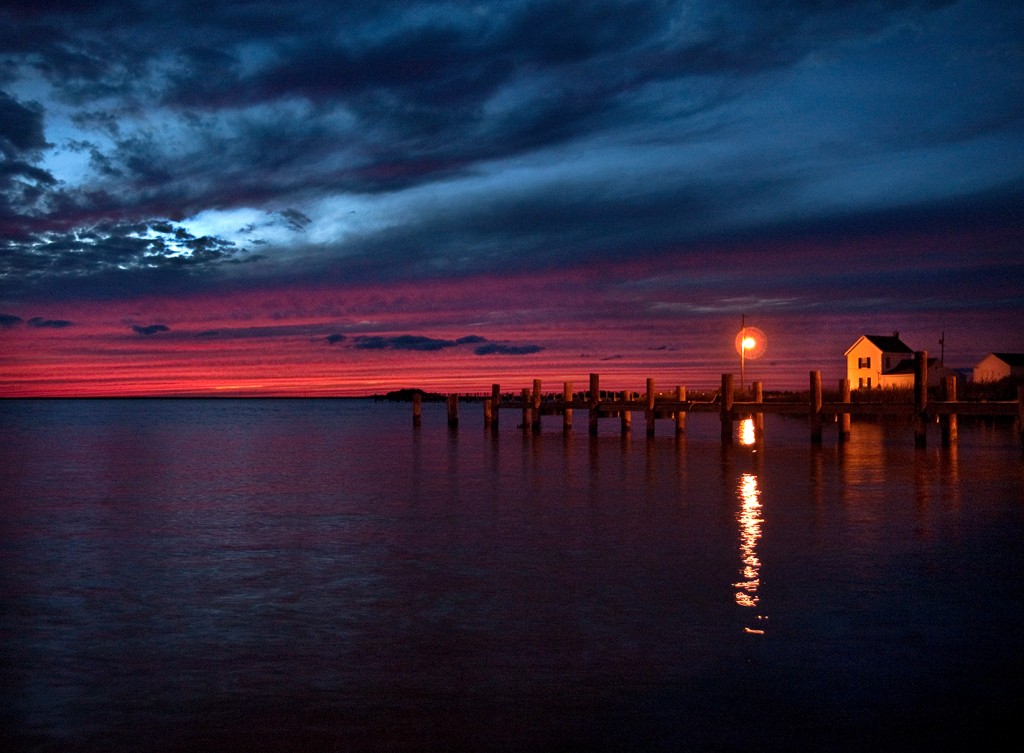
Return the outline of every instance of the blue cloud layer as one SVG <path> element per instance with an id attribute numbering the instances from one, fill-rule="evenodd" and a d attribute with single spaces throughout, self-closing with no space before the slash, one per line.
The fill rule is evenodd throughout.
<path id="1" fill-rule="evenodd" d="M 155 291 L 173 294 L 283 281 L 347 285 L 640 262 L 694 269 L 702 290 L 721 298 L 751 296 L 728 251 L 753 241 L 782 251 L 762 259 L 762 297 L 854 306 L 866 281 L 887 301 L 907 303 L 923 267 L 954 290 L 949 298 L 984 307 L 993 280 L 1024 273 L 1012 253 L 1021 243 L 1020 205 L 1024 205 L 1024 10 L 1012 2 L 772 3 L 627 0 L 479 3 L 322 2 L 211 4 L 137 1 L 130 6 L 100 0 L 70 8 L 56 2 L 8 2 L 0 12 L 0 301 L 8 307 L 32 298 L 114 298 Z M 857 247 L 875 245 L 881 234 L 888 247 L 885 265 Z M 929 248 L 928 234 L 970 240 Z"/>

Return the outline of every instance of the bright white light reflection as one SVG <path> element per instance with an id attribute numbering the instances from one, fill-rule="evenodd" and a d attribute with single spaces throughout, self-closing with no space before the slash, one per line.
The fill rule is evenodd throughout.
<path id="1" fill-rule="evenodd" d="M 744 473 L 740 480 L 738 491 L 741 507 L 737 517 L 740 527 L 740 550 L 743 566 L 741 570 L 743 579 L 733 585 L 738 589 L 735 596 L 737 604 L 746 608 L 754 608 L 758 605 L 759 571 L 761 564 L 756 551 L 756 545 L 761 536 L 761 511 L 760 494 L 756 475 Z M 747 627 L 745 633 L 764 634 L 764 629 Z M 766 619 L 763 615 L 757 615 L 756 620 L 761 621 Z"/>
<path id="2" fill-rule="evenodd" d="M 739 422 L 739 440 L 742 445 L 747 446 L 754 445 L 756 441 L 755 424 L 753 418 L 747 418 Z M 756 488 L 756 479 L 755 486 Z"/>

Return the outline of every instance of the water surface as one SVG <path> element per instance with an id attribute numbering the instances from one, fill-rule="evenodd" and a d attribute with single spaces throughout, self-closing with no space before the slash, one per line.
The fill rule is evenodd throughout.
<path id="1" fill-rule="evenodd" d="M 509 411 L 496 438 L 484 432 L 479 405 L 463 406 L 460 431 L 448 431 L 442 405 L 424 405 L 423 427 L 412 429 L 410 406 L 347 400 L 0 401 L 0 636 L 3 642 L 0 717 L 4 749 L 50 751 L 321 750 L 370 751 L 475 750 L 926 750 L 999 749 L 1000 731 L 1016 721 L 1024 690 L 1019 630 L 1024 621 L 1024 463 L 1012 424 L 961 422 L 959 447 L 917 449 L 905 423 L 856 422 L 852 442 L 812 448 L 804 421 L 768 415 L 764 442 L 721 446 L 716 417 L 693 416 L 681 441 L 667 421 L 649 441 L 640 422 L 629 440 L 608 420 L 597 438 L 587 437 L 585 415 L 567 438 L 553 416 L 538 435 L 524 435 Z"/>

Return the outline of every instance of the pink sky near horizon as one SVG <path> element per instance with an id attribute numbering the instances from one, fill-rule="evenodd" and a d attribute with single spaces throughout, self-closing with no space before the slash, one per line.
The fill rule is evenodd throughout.
<path id="1" fill-rule="evenodd" d="M 648 377 L 669 388 L 711 389 L 739 365 L 733 342 L 742 318 L 768 335 L 767 350 L 745 375 L 771 389 L 806 389 L 809 370 L 821 370 L 827 388 L 844 375 L 843 352 L 862 334 L 900 334 L 908 347 L 937 356 L 945 333 L 945 365 L 968 370 L 989 351 L 1024 352 L 1024 148 L 1024 9 L 1005 0 L 963 0 L 953 3 L 801 4 L 797 10 L 754 3 L 611 0 L 597 4 L 534 2 L 325 3 L 319 0 L 247 4 L 144 2 L 125 14 L 122 0 L 0 5 L 0 26 L 15 43 L 0 51 L 0 396 L 213 395 L 365 395 L 406 387 L 465 392 L 585 381 L 595 371 L 611 389 L 642 389 Z"/>
<path id="2" fill-rule="evenodd" d="M 61 328 L 18 326 L 1 330 L 0 397 L 242 395 L 362 396 L 411 386 L 439 392 L 485 393 L 494 382 L 514 392 L 540 378 L 548 390 L 560 390 L 563 380 L 585 390 L 589 373 L 601 373 L 604 388 L 641 390 L 650 376 L 659 388 L 715 389 L 723 372 L 740 372 L 733 341 L 746 303 L 746 322 L 765 331 L 769 343 L 762 359 L 747 362 L 746 379 L 762 381 L 766 389 L 805 389 L 809 370 L 822 370 L 827 388 L 843 376 L 843 352 L 861 334 L 889 334 L 898 329 L 908 346 L 939 355 L 938 338 L 946 331 L 946 363 L 956 368 L 969 368 L 991 350 L 1012 350 L 1021 344 L 1015 326 L 984 312 L 960 314 L 951 323 L 943 313 L 831 313 L 819 305 L 796 311 L 757 312 L 764 302 L 753 299 L 702 302 L 654 301 L 614 286 L 595 293 L 597 272 L 551 272 L 501 280 L 491 277 L 395 285 L 250 289 L 223 295 L 152 296 L 47 306 L 45 318 L 72 322 Z M 492 343 L 543 348 L 538 353 L 475 355 L 472 342 L 431 351 L 355 348 L 358 337 L 395 337 L 406 335 L 450 341 L 477 335 Z M 168 329 L 144 336 L 131 328 L 156 324 Z M 40 313 L 28 308 L 25 319 Z M 330 336 L 345 336 L 332 345 Z"/>

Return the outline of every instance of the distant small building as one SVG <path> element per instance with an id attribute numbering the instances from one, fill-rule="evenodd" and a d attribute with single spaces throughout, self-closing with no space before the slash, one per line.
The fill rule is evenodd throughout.
<path id="1" fill-rule="evenodd" d="M 880 375 L 878 386 L 887 389 L 912 389 L 914 385 L 916 366 L 915 359 L 911 358 L 902 361 L 894 367 Z M 938 387 L 944 384 L 947 376 L 957 377 L 958 382 L 962 380 L 958 371 L 944 366 L 937 358 L 928 358 L 927 363 L 927 386 L 932 387 Z"/>
<path id="2" fill-rule="evenodd" d="M 863 335 L 846 351 L 847 375 L 852 389 L 868 389 L 882 386 L 882 375 L 890 371 L 910 357 L 912 362 L 913 350 L 899 339 L 899 332 L 894 332 L 891 336 Z M 914 380 L 911 372 L 911 386 Z"/>
<path id="3" fill-rule="evenodd" d="M 992 353 L 988 354 L 973 367 L 973 382 L 994 382 L 1005 378 L 1024 379 L 1024 354 L 1020 353 Z"/>

